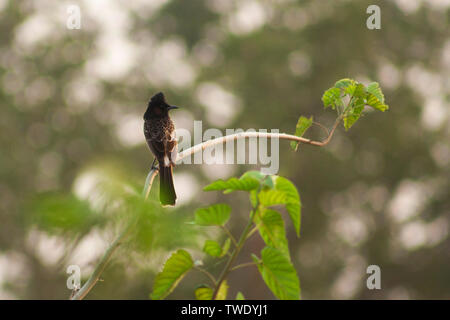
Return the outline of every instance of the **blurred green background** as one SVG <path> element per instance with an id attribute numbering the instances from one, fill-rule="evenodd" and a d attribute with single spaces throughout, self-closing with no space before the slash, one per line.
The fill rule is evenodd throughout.
<path id="1" fill-rule="evenodd" d="M 285 141 L 280 141 L 280 174 L 294 181 L 303 201 L 301 236 L 298 240 L 289 222 L 287 228 L 293 262 L 299 273 L 303 299 L 450 299 L 450 244 L 449 233 L 450 205 L 450 118 L 449 105 L 450 73 L 449 0 L 334 1 L 257 0 L 117 1 L 0 0 L 0 299 L 67 299 L 72 292 L 66 287 L 66 269 L 70 264 L 80 265 L 84 282 L 107 247 L 130 216 L 144 214 L 137 233 L 120 249 L 87 299 L 147 299 L 155 276 L 170 252 L 182 247 L 209 265 L 201 250 L 206 235 L 221 238 L 220 229 L 195 229 L 189 224 L 196 208 L 223 200 L 233 206 L 230 228 L 235 235 L 241 232 L 251 207 L 245 194 L 204 193 L 201 188 L 215 179 L 237 176 L 256 165 L 181 165 L 176 168 L 175 181 L 179 202 L 175 209 L 161 209 L 157 202 L 157 183 L 148 202 L 139 197 L 152 160 L 142 132 L 142 117 L 151 94 L 164 90 L 169 102 L 183 108 L 172 113 L 176 127 L 192 130 L 193 120 L 203 120 L 203 128 L 275 128 L 293 134 L 299 115 L 314 116 L 315 120 L 331 127 L 335 114 L 322 108 L 321 94 L 337 80 L 348 76 L 362 82 L 379 81 L 391 110 L 368 114 L 346 133 L 342 126 L 325 149 L 302 145 L 296 154 Z M 254 268 L 243 268 L 229 275 L 230 299 L 240 290 L 248 299 L 274 299 Z M 208 281 L 201 273 L 188 274 L 169 299 L 193 298 L 196 284 Z M 373 263 L 381 267 L 382 290 L 368 290 L 366 268 Z M 381 30 L 368 30 L 366 8 L 373 3 L 381 7 Z M 69 5 L 78 5 L 81 11 L 81 30 L 66 28 Z M 250 261 L 249 253 L 262 249 L 263 242 L 254 235 L 240 255 L 240 262 Z M 318 140 L 324 136 L 318 128 L 307 133 Z M 220 266 L 212 266 L 212 272 L 220 272 Z"/>

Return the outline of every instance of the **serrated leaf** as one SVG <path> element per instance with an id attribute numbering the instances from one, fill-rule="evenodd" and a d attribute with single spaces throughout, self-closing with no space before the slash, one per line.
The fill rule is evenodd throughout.
<path id="1" fill-rule="evenodd" d="M 288 242 L 286 237 L 285 230 L 284 222 L 282 218 L 281 214 L 274 210 L 270 209 L 266 209 L 262 209 L 257 211 L 254 217 L 254 221 L 258 228 L 259 233 L 267 246 L 273 247 L 279 250 L 289 258 Z"/>
<path id="2" fill-rule="evenodd" d="M 273 189 L 269 189 L 267 190 L 263 190 L 259 193 L 258 197 L 259 199 L 259 203 L 263 206 L 267 207 L 275 205 L 282 205 L 286 204 L 286 195 L 282 192 L 278 190 Z"/>
<path id="3" fill-rule="evenodd" d="M 238 179 L 234 177 L 227 180 L 218 180 L 205 187 L 203 190 L 206 191 L 211 191 L 224 190 L 224 193 L 228 193 L 239 190 L 244 191 L 248 191 L 256 189 L 259 187 L 259 181 L 251 176 L 242 177 Z"/>
<path id="4" fill-rule="evenodd" d="M 264 190 L 260 192 L 259 197 L 260 204 L 266 207 L 282 204 L 285 206 L 293 223 L 297 236 L 301 235 L 300 234 L 301 212 L 301 203 L 299 194 L 294 184 L 287 179 L 279 176 L 273 176 L 273 179 L 275 179 L 275 189 L 271 190 Z"/>
<path id="5" fill-rule="evenodd" d="M 190 255 L 187 251 L 181 249 L 176 252 L 172 254 L 170 258 L 165 263 L 162 271 L 156 276 L 153 288 L 153 291 L 151 295 L 151 299 L 156 300 L 164 299 L 167 295 L 171 293 L 178 284 L 186 274 L 193 266 L 193 261 Z"/>
<path id="6" fill-rule="evenodd" d="M 259 171 L 248 171 L 241 176 L 240 179 L 251 178 L 258 180 L 262 187 L 268 187 L 272 188 L 273 187 L 273 183 L 270 175 L 267 175 Z M 257 189 L 253 189 L 252 191 L 255 190 Z"/>
<path id="7" fill-rule="evenodd" d="M 201 285 L 203 286 L 199 286 L 195 291 L 195 296 L 197 300 L 212 300 L 213 292 L 212 288 L 209 287 L 205 285 Z"/>
<path id="8" fill-rule="evenodd" d="M 381 103 L 382 104 L 384 104 L 384 96 L 378 82 L 371 82 L 367 87 L 366 91 L 369 93 L 370 93 L 376 97 Z"/>
<path id="9" fill-rule="evenodd" d="M 238 292 L 236 296 L 236 300 L 245 300 L 245 298 L 243 294 L 241 293 L 243 292 Z"/>
<path id="10" fill-rule="evenodd" d="M 266 176 L 267 175 L 261 172 L 262 171 L 251 170 L 246 172 L 239 178 L 241 179 L 250 178 L 248 177 L 253 178 L 259 181 L 263 180 Z"/>
<path id="11" fill-rule="evenodd" d="M 371 93 L 368 93 L 366 99 L 366 104 L 374 108 L 383 112 L 389 108 L 389 107 L 381 102 L 376 96 Z"/>
<path id="12" fill-rule="evenodd" d="M 334 86 L 335 88 L 344 89 L 351 86 L 353 86 L 357 83 L 353 80 L 348 78 L 343 78 L 345 79 L 338 80 L 335 84 Z"/>
<path id="13" fill-rule="evenodd" d="M 364 101 L 361 97 L 355 101 L 354 106 L 353 108 L 349 110 L 344 118 L 344 126 L 347 131 L 358 119 L 359 119 L 364 108 Z"/>
<path id="14" fill-rule="evenodd" d="M 224 225 L 228 220 L 230 215 L 231 209 L 230 205 L 224 204 L 216 204 L 205 208 L 200 208 L 196 210 L 195 215 L 195 224 L 203 226 L 209 226 L 218 225 L 216 226 Z"/>
<path id="15" fill-rule="evenodd" d="M 348 94 L 353 97 L 359 98 L 363 98 L 365 96 L 366 92 L 364 85 L 363 85 L 359 83 L 355 83 L 355 84 L 348 87 L 344 89 L 344 92 Z"/>
<path id="16" fill-rule="evenodd" d="M 297 189 L 293 183 L 287 179 L 282 177 L 277 177 L 276 184 L 275 188 L 285 193 L 287 200 L 286 205 L 286 209 L 288 212 L 294 226 L 297 236 L 301 235 L 300 234 L 301 214 L 301 203 L 300 196 Z"/>
<path id="17" fill-rule="evenodd" d="M 220 257 L 222 254 L 222 248 L 219 243 L 213 240 L 206 240 L 204 244 L 203 251 L 204 252 L 211 256 L 216 257 Z"/>
<path id="18" fill-rule="evenodd" d="M 258 269 L 265 283 L 277 298 L 283 300 L 296 300 L 300 299 L 300 283 L 295 269 L 287 257 L 277 249 L 269 247 L 265 247 L 261 252 L 261 258 L 262 262 L 258 263 Z"/>
<path id="19" fill-rule="evenodd" d="M 216 300 L 226 300 L 229 286 L 228 285 L 226 280 L 224 280 L 221 284 L 217 293 Z"/>
<path id="20" fill-rule="evenodd" d="M 322 101 L 325 108 L 331 106 L 333 110 L 334 109 L 335 109 L 337 105 L 341 105 L 342 103 L 340 96 L 341 90 L 338 88 L 333 87 L 325 91 L 322 97 Z"/>
<path id="21" fill-rule="evenodd" d="M 295 136 L 300 137 L 302 137 L 309 127 L 312 125 L 313 121 L 313 117 L 308 118 L 301 116 L 298 120 L 296 127 Z M 290 144 L 292 149 L 296 151 L 297 151 L 299 143 L 300 142 L 295 141 L 291 141 Z"/>

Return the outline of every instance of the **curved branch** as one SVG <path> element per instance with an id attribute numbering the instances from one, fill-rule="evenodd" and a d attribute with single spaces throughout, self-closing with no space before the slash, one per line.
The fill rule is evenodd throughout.
<path id="1" fill-rule="evenodd" d="M 312 145 L 322 147 L 328 144 L 332 137 L 342 117 L 339 117 L 336 121 L 334 125 L 328 135 L 326 139 L 322 141 L 317 141 L 306 138 L 288 134 L 282 133 L 249 132 L 242 132 L 229 135 L 217 138 L 203 142 L 185 150 L 177 154 L 177 163 L 184 158 L 213 146 L 226 143 L 227 141 L 243 139 L 248 138 L 263 138 L 289 140 Z"/>

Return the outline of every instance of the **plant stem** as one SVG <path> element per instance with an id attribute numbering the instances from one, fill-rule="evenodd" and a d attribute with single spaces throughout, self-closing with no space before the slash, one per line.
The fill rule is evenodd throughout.
<path id="1" fill-rule="evenodd" d="M 232 270 L 229 271 L 233 271 L 240 268 L 256 265 L 256 263 L 254 262 L 247 262 L 249 263 L 244 263 L 236 266 L 230 269 Z"/>
<path id="2" fill-rule="evenodd" d="M 237 242 L 235 238 L 233 236 L 229 230 L 226 226 L 222 225 L 223 226 L 220 226 L 228 236 L 231 240 L 233 243 L 236 248 L 237 246 Z"/>
<path id="3" fill-rule="evenodd" d="M 226 278 L 228 274 L 231 270 L 231 266 L 237 257 L 247 239 L 248 234 L 250 231 L 253 224 L 253 218 L 259 205 L 259 203 L 257 203 L 257 204 L 250 214 L 250 219 L 241 235 L 237 245 L 226 264 L 218 280 L 213 293 L 213 297 L 212 300 L 215 300 L 220 287 L 222 283 Z"/>
<path id="4" fill-rule="evenodd" d="M 259 225 L 261 224 L 256 225 L 249 233 L 248 232 L 247 239 L 251 237 L 259 228 Z"/>
<path id="5" fill-rule="evenodd" d="M 215 287 L 216 285 L 216 280 L 212 274 L 206 270 L 202 268 L 194 266 L 196 267 L 193 268 L 205 274 L 212 282 Z"/>

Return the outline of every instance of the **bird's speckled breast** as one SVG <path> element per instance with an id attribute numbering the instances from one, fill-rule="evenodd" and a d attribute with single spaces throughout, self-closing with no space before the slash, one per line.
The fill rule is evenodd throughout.
<path id="1" fill-rule="evenodd" d="M 147 120 L 144 123 L 144 134 L 147 140 L 165 141 L 169 141 L 175 139 L 175 133 L 173 121 L 168 117 L 164 117 L 166 118 Z"/>

